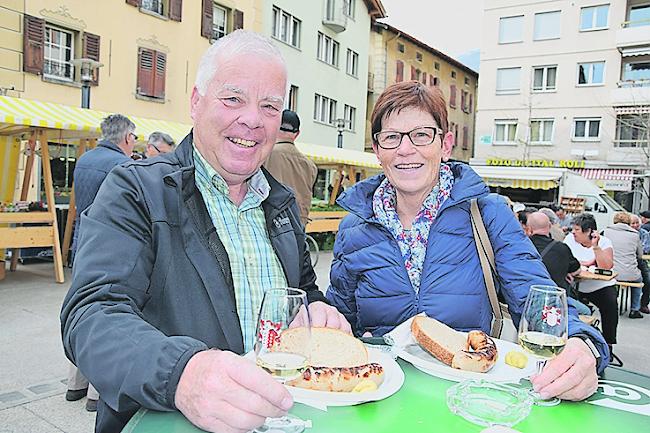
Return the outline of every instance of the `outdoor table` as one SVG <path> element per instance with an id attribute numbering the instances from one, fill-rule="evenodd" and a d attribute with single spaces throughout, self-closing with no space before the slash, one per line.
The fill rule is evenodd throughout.
<path id="1" fill-rule="evenodd" d="M 590 272 L 585 270 L 581 270 L 580 274 L 577 277 L 578 279 L 583 280 L 598 280 L 609 281 L 615 278 L 618 274 L 619 273 L 614 272 L 610 275 L 603 275 Z"/>
<path id="2" fill-rule="evenodd" d="M 312 421 L 312 428 L 305 429 L 305 433 L 360 433 L 441 432 L 448 433 L 479 432 L 486 427 L 473 424 L 454 414 L 447 408 L 445 391 L 455 383 L 423 373 L 403 360 L 397 360 L 405 374 L 405 382 L 399 391 L 385 400 L 349 407 L 329 407 L 327 412 L 300 404 L 295 405 L 291 413 L 303 419 Z M 618 368 L 608 367 L 600 380 L 597 393 L 584 402 L 564 402 L 554 407 L 533 407 L 529 416 L 513 428 L 523 433 L 574 432 L 604 433 L 637 432 L 647 431 L 650 420 L 650 377 Z M 122 433 L 197 433 L 203 431 L 192 425 L 180 412 L 159 412 L 140 410 L 125 427 Z"/>

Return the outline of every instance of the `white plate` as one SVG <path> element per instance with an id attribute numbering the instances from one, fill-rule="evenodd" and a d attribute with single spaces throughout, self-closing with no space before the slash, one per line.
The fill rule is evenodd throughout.
<path id="1" fill-rule="evenodd" d="M 401 387 L 404 381 L 404 374 L 398 364 L 390 355 L 379 350 L 368 348 L 369 362 L 375 362 L 381 364 L 384 369 L 384 380 L 376 391 L 360 393 L 355 393 L 331 392 L 310 390 L 287 386 L 287 388 L 297 402 L 301 402 L 305 401 L 306 404 L 316 403 L 323 406 L 350 406 L 368 402 L 382 400 L 396 393 Z"/>
<path id="2" fill-rule="evenodd" d="M 391 331 L 395 344 L 394 351 L 400 357 L 425 373 L 445 379 L 458 382 L 469 379 L 483 379 L 498 382 L 518 382 L 522 378 L 526 378 L 535 373 L 536 364 L 533 356 L 528 355 L 528 364 L 522 369 L 505 364 L 505 355 L 512 350 L 524 351 L 517 344 L 504 340 L 494 339 L 497 346 L 498 356 L 496 364 L 486 373 L 471 372 L 452 368 L 441 362 L 420 347 L 413 338 L 410 331 L 411 318 Z"/>

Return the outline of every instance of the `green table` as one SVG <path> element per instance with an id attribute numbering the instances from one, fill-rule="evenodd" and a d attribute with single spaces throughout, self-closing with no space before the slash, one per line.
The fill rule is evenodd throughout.
<path id="1" fill-rule="evenodd" d="M 312 419 L 313 427 L 306 433 L 363 432 L 373 433 L 428 432 L 480 432 L 484 427 L 473 424 L 450 412 L 446 404 L 446 390 L 455 383 L 427 375 L 403 361 L 398 360 L 405 373 L 405 384 L 396 394 L 382 401 L 347 407 L 330 407 L 327 412 L 298 404 L 290 412 L 304 419 Z M 641 432 L 650 431 L 650 377 L 610 366 L 601 379 L 598 392 L 584 403 L 564 402 L 555 407 L 533 407 L 531 414 L 514 428 L 524 433 L 556 433 L 571 432 L 608 433 Z M 122 433 L 198 433 L 203 431 L 190 424 L 179 412 L 157 412 L 141 410 L 129 422 Z"/>

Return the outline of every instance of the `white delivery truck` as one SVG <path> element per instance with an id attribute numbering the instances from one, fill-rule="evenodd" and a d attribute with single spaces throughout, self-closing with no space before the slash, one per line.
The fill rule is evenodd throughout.
<path id="1" fill-rule="evenodd" d="M 562 197 L 583 198 L 585 211 L 591 213 L 596 220 L 599 231 L 612 224 L 614 212 L 624 211 L 623 207 L 611 198 L 605 191 L 601 189 L 591 181 L 568 169 L 562 168 L 524 167 L 488 166 L 472 165 L 472 167 L 484 180 L 490 186 L 500 186 L 504 188 L 527 188 L 543 186 L 543 188 L 555 191 L 553 199 L 557 204 Z"/>

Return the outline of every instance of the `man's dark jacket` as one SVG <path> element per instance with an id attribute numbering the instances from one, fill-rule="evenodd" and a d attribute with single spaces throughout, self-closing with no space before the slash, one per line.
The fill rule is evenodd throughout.
<path id="1" fill-rule="evenodd" d="M 108 176 L 102 185 L 95 202 L 82 216 L 83 227 L 74 265 L 72 286 L 64 301 L 61 316 L 63 343 L 67 355 L 100 392 L 95 432 L 108 433 L 118 432 L 140 407 L 163 411 L 174 410 L 175 391 L 181 374 L 188 360 L 199 351 L 216 348 L 242 353 L 243 345 L 228 257 L 213 225 L 199 191 L 195 185 L 192 152 L 192 137 L 190 133 L 174 153 L 117 167 Z M 264 171 L 271 187 L 270 195 L 262 204 L 272 245 L 281 263 L 289 286 L 305 289 L 311 302 L 325 299 L 316 286 L 294 195 Z"/>
<path id="2" fill-rule="evenodd" d="M 74 173 L 74 191 L 75 195 L 76 211 L 74 240 L 73 245 L 75 249 L 78 239 L 80 216 L 93 202 L 101 185 L 110 171 L 117 165 L 127 162 L 132 160 L 115 144 L 106 140 L 100 140 L 95 148 L 83 154 L 76 163 Z"/>
<path id="3" fill-rule="evenodd" d="M 561 242 L 555 241 L 551 238 L 547 236 L 537 234 L 530 237 L 533 244 L 540 254 L 551 242 L 555 242 L 546 253 L 542 259 L 552 279 L 556 285 L 565 289 L 569 294 L 573 290 L 570 285 L 566 280 L 567 274 L 577 271 L 580 267 L 580 263 L 573 255 L 569 247 L 565 244 Z"/>

